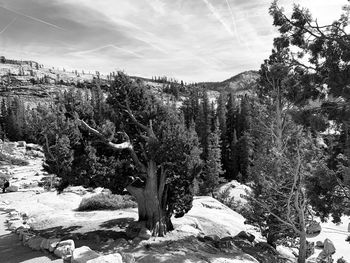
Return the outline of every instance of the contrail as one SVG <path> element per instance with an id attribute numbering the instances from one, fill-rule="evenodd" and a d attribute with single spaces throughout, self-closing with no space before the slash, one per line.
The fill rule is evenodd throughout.
<path id="1" fill-rule="evenodd" d="M 80 51 L 70 53 L 74 55 L 83 55 L 95 52 L 101 50 L 105 48 L 112 48 L 116 49 L 125 53 L 128 53 L 136 57 L 140 58 L 144 57 L 134 52 L 117 46 L 113 44 L 109 44 L 107 45 L 106 45 L 92 49 Z"/>
<path id="2" fill-rule="evenodd" d="M 238 32 L 236 23 L 234 14 L 233 13 L 231 6 L 229 2 L 229 0 L 225 0 L 228 7 L 231 15 L 232 21 L 233 26 L 235 35 L 240 44 L 244 45 L 247 49 L 249 53 L 253 54 L 253 53 L 250 47 L 243 41 L 242 40 Z"/>
<path id="3" fill-rule="evenodd" d="M 0 34 L 4 33 L 16 20 L 18 18 L 15 17 L 12 21 L 3 28 L 0 32 Z"/>
<path id="4" fill-rule="evenodd" d="M 238 39 L 240 40 L 239 37 L 236 24 L 234 15 L 228 0 L 226 0 L 227 5 L 229 9 L 231 15 L 232 21 L 234 32 Z"/>
<path id="5" fill-rule="evenodd" d="M 31 16 L 25 14 L 11 9 L 2 5 L 1 7 L 0 5 L 0 8 L 2 8 L 18 15 L 23 16 L 29 19 L 33 20 L 37 22 L 42 23 L 49 26 L 56 28 L 56 29 L 65 30 L 65 29 L 54 24 L 50 23 L 38 18 Z"/>
<path id="6" fill-rule="evenodd" d="M 232 36 L 234 36 L 234 32 L 232 30 L 228 25 L 223 19 L 221 15 L 220 15 L 212 4 L 207 0 L 203 0 L 203 1 L 207 6 L 208 8 L 214 16 L 224 27 L 228 33 Z"/>

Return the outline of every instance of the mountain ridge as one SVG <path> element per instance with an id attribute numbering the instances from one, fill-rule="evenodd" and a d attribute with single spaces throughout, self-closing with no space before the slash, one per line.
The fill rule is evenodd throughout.
<path id="1" fill-rule="evenodd" d="M 29 100 L 36 100 L 43 101 L 68 88 L 88 88 L 97 83 L 102 87 L 107 89 L 117 72 L 112 72 L 109 74 L 102 74 L 96 70 L 94 73 L 74 70 L 70 71 L 55 67 L 49 68 L 32 60 L 24 61 L 20 60 L 8 59 L 0 55 L 0 97 L 13 96 L 17 96 L 24 97 Z M 180 91 L 180 96 L 174 97 L 186 97 L 193 86 L 202 87 L 210 93 L 215 94 L 215 98 L 220 92 L 235 93 L 239 95 L 249 92 L 258 77 L 258 72 L 253 70 L 242 72 L 227 79 L 220 82 L 201 82 L 193 84 L 185 84 L 174 79 L 160 78 L 151 78 L 136 76 L 129 76 L 135 81 L 143 81 L 144 84 L 152 89 L 157 93 L 168 93 L 170 97 L 173 92 L 173 88 Z"/>

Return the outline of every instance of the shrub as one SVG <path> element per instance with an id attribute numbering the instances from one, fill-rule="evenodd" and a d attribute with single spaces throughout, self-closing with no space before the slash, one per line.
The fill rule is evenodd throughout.
<path id="1" fill-rule="evenodd" d="M 221 191 L 216 194 L 215 198 L 222 203 L 227 206 L 232 210 L 240 214 L 245 217 L 246 217 L 252 212 L 250 207 L 246 204 L 243 204 L 242 201 L 238 200 L 234 200 L 236 199 L 234 197 L 230 197 L 230 187 L 227 187 L 225 190 Z"/>
<path id="2" fill-rule="evenodd" d="M 8 163 L 9 164 L 14 165 L 25 166 L 29 164 L 30 163 L 26 160 L 18 158 L 9 155 L 3 154 L 5 153 L 0 153 L 0 162 Z"/>
<path id="3" fill-rule="evenodd" d="M 338 259 L 337 262 L 338 263 L 347 263 L 347 261 L 342 257 Z"/>
<path id="4" fill-rule="evenodd" d="M 114 210 L 137 207 L 136 203 L 132 197 L 128 195 L 119 195 L 100 193 L 101 194 L 97 194 L 90 197 L 83 198 L 78 208 L 78 211 L 82 211 L 103 210 Z"/>

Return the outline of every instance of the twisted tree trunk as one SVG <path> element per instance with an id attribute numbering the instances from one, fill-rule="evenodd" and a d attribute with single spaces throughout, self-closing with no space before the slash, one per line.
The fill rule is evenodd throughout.
<path id="1" fill-rule="evenodd" d="M 164 236 L 168 231 L 172 230 L 172 225 L 170 219 L 170 215 L 167 211 L 166 203 L 167 201 L 167 191 L 165 191 L 166 177 L 166 172 L 161 165 L 161 172 L 159 174 L 156 162 L 150 157 L 146 164 L 142 163 L 135 152 L 128 136 L 125 132 L 124 135 L 126 141 L 122 143 L 116 144 L 110 141 L 97 130 L 88 125 L 85 121 L 79 120 L 81 126 L 88 130 L 90 132 L 94 134 L 108 146 L 115 150 L 128 149 L 133 160 L 138 170 L 144 174 L 146 174 L 146 184 L 142 187 L 136 187 L 130 184 L 126 187 L 130 194 L 135 197 L 138 205 L 139 222 L 144 222 L 146 228 L 150 230 L 153 236 Z M 147 136 L 143 136 L 147 141 L 147 143 L 153 143 L 158 141 L 153 131 L 151 121 L 149 126 L 146 126 L 138 122 L 128 107 L 127 112 L 135 123 L 137 125 L 143 130 L 147 132 Z"/>
<path id="2" fill-rule="evenodd" d="M 135 197 L 138 205 L 139 222 L 143 222 L 147 229 L 151 231 L 153 236 L 164 236 L 168 231 L 172 230 L 172 225 L 169 216 L 166 211 L 166 205 L 165 207 L 166 197 L 162 194 L 164 194 L 164 187 L 165 181 L 163 183 L 163 177 L 165 179 L 165 175 L 161 175 L 160 179 L 157 176 L 157 167 L 155 161 L 149 161 L 147 165 L 147 177 L 145 186 L 142 188 L 135 187 L 131 185 L 127 186 L 129 193 Z"/>

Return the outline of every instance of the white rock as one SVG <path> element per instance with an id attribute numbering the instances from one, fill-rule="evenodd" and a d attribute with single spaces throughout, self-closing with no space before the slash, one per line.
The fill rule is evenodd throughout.
<path id="1" fill-rule="evenodd" d="M 16 229 L 15 232 L 16 233 L 18 234 L 19 231 L 23 229 L 26 230 L 30 230 L 30 226 L 26 224 L 22 224 L 24 225 L 22 226 L 21 227 Z"/>
<path id="2" fill-rule="evenodd" d="M 123 263 L 122 258 L 122 256 L 118 253 L 114 254 L 113 254 L 101 256 L 97 258 L 96 258 L 86 261 L 86 263 Z"/>
<path id="3" fill-rule="evenodd" d="M 72 249 L 73 251 L 75 248 L 75 244 L 73 240 L 69 239 L 68 240 L 64 240 L 59 242 L 57 246 L 57 247 L 64 246 L 70 246 Z"/>
<path id="4" fill-rule="evenodd" d="M 57 257 L 62 258 L 66 258 L 70 256 L 71 255 L 72 255 L 74 249 L 69 245 L 66 245 L 62 246 L 56 247 L 56 250 L 55 248 L 54 253 Z"/>
<path id="5" fill-rule="evenodd" d="M 76 248 L 73 252 L 71 260 L 71 263 L 85 263 L 89 261 L 90 260 L 100 257 L 100 254 L 92 250 L 89 247 L 85 246 L 81 246 L 83 247 Z"/>
<path id="6" fill-rule="evenodd" d="M 62 239 L 56 238 L 52 238 L 48 240 L 49 244 L 49 251 L 52 252 L 53 252 L 61 240 Z"/>
<path id="7" fill-rule="evenodd" d="M 201 233 L 201 231 L 200 230 L 193 227 L 194 226 L 186 225 L 182 225 L 184 226 L 180 226 L 175 229 L 178 231 L 180 231 L 193 234 L 193 235 L 197 235 Z"/>

